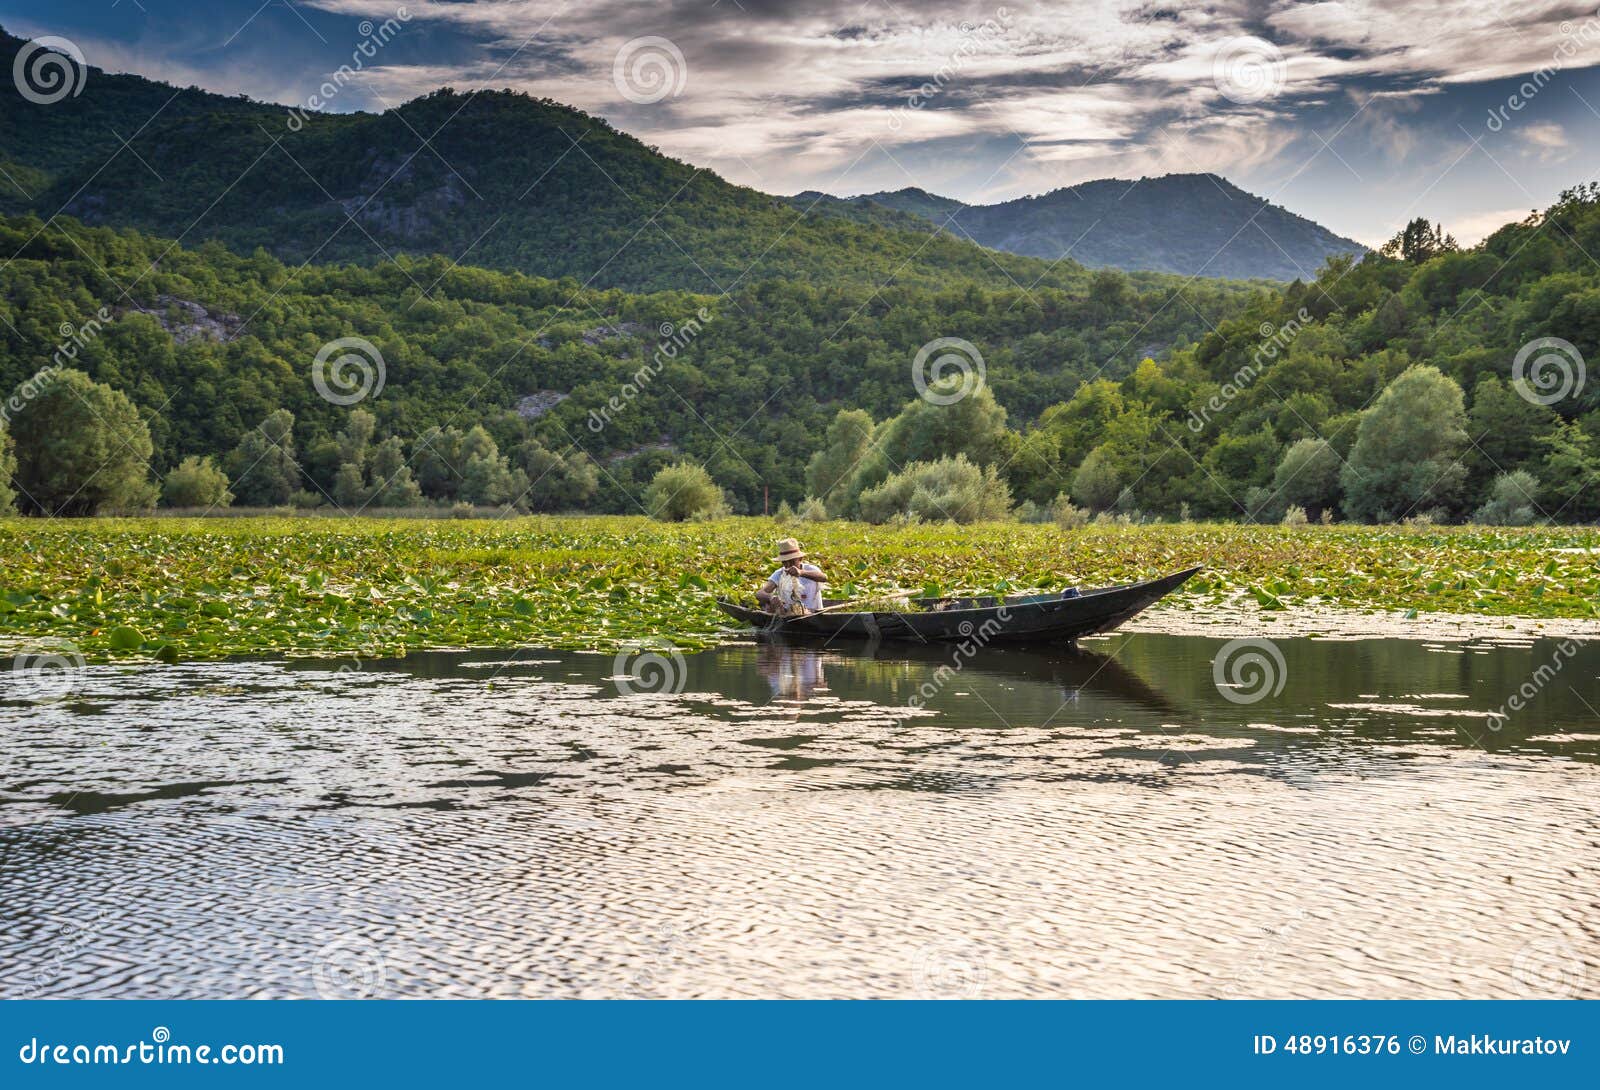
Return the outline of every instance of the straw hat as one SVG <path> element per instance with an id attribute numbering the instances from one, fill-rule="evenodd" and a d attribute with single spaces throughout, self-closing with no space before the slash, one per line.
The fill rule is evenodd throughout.
<path id="1" fill-rule="evenodd" d="M 797 540 L 792 538 L 787 538 L 779 541 L 778 546 L 778 559 L 782 562 L 786 562 L 792 559 L 801 559 L 806 555 L 801 548 Z"/>

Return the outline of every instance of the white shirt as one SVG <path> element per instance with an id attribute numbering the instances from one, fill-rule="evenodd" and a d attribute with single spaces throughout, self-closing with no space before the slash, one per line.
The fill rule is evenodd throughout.
<path id="1" fill-rule="evenodd" d="M 817 611 L 823 609 L 823 602 L 820 583 L 812 580 L 790 575 L 781 567 L 769 577 L 776 587 L 774 594 L 778 602 L 787 607 L 798 603 L 810 611 Z M 821 569 L 817 566 L 803 561 L 800 566 L 801 570 L 821 574 Z"/>

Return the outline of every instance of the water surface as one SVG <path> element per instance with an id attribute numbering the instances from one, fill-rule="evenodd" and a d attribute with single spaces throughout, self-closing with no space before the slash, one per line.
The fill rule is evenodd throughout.
<path id="1" fill-rule="evenodd" d="M 1600 644 L 1278 640 L 1271 652 L 1208 638 L 1136 635 L 1086 642 L 1084 652 L 738 645 L 703 654 L 433 653 L 396 661 L 282 661 L 85 669 L 66 699 L 39 705 L 15 678 L 0 709 L 0 995 L 107 997 L 474 996 L 1600 997 Z"/>

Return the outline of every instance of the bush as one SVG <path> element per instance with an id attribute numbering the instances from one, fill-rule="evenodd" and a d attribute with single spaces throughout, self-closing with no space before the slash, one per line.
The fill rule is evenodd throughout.
<path id="1" fill-rule="evenodd" d="M 679 521 L 720 517 L 729 513 L 722 490 L 702 466 L 688 460 L 663 467 L 657 473 L 644 493 L 643 506 L 651 517 L 665 521 Z"/>
<path id="2" fill-rule="evenodd" d="M 817 522 L 828 521 L 829 515 L 826 506 L 821 500 L 813 496 L 805 499 L 799 509 L 797 518 L 805 522 Z"/>
<path id="3" fill-rule="evenodd" d="M 1057 495 L 1050 508 L 1050 516 L 1057 525 L 1064 529 L 1073 529 L 1086 525 L 1089 520 L 1088 512 L 1074 505 L 1067 493 L 1063 492 Z"/>
<path id="4" fill-rule="evenodd" d="M 16 468 L 13 443 L 9 433 L 4 427 L 0 427 L 0 515 L 13 513 L 15 494 L 11 487 L 12 478 Z"/>
<path id="5" fill-rule="evenodd" d="M 227 507 L 234 498 L 228 487 L 228 478 L 216 465 L 213 458 L 190 455 L 168 474 L 163 484 L 162 495 L 165 504 L 170 507 Z"/>
<path id="6" fill-rule="evenodd" d="M 1536 519 L 1537 505 L 1535 499 L 1540 489 L 1540 482 L 1529 472 L 1519 470 L 1497 476 L 1491 487 L 1489 500 L 1474 513 L 1472 521 L 1480 524 L 1506 526 L 1522 526 L 1532 524 Z"/>
<path id="7" fill-rule="evenodd" d="M 157 491 L 149 479 L 149 460 L 154 450 L 148 427 L 126 394 L 91 379 L 81 371 L 65 369 L 55 373 L 37 394 L 23 404 L 11 423 L 17 462 L 15 481 L 21 499 L 31 512 L 52 515 L 90 515 L 103 510 L 132 510 L 153 507 Z"/>
<path id="8" fill-rule="evenodd" d="M 1304 507 L 1296 506 L 1289 506 L 1282 519 L 1282 524 L 1288 526 L 1304 526 L 1309 524 L 1308 514 Z"/>
<path id="9" fill-rule="evenodd" d="M 1362 414 L 1354 447 L 1341 473 L 1346 514 L 1355 519 L 1378 522 L 1393 521 L 1421 508 L 1447 507 L 1458 498 L 1467 473 L 1459 459 L 1467 441 L 1463 392 L 1458 384 L 1432 365 L 1416 365 L 1407 369 L 1385 389 L 1371 409 Z"/>
<path id="10" fill-rule="evenodd" d="M 1279 500 L 1294 507 L 1303 507 L 1311 518 L 1334 506 L 1339 499 L 1341 466 L 1338 454 L 1328 442 L 1319 438 L 1302 438 L 1288 447 L 1278 465 L 1273 479 L 1273 491 Z"/>
<path id="11" fill-rule="evenodd" d="M 1073 475 L 1071 487 L 1071 498 L 1093 510 L 1101 511 L 1111 507 L 1118 500 L 1122 487 L 1120 477 L 1104 447 L 1098 447 L 1090 452 Z"/>
<path id="12" fill-rule="evenodd" d="M 914 462 L 876 487 L 863 492 L 859 501 L 861 516 L 869 522 L 884 523 L 898 516 L 909 519 L 966 523 L 1007 518 L 1010 512 L 1011 500 L 1009 489 L 994 467 L 980 467 L 968 461 L 964 455 L 927 462 Z"/>

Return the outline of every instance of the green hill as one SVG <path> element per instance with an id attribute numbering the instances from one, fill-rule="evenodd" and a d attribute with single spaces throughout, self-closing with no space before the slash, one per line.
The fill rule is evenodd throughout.
<path id="1" fill-rule="evenodd" d="M 891 225 L 800 213 L 787 201 L 736 185 L 660 153 L 577 109 L 507 91 L 463 95 L 445 89 L 381 114 L 312 114 L 291 125 L 288 109 L 177 88 L 131 76 L 111 76 L 91 66 L 81 95 L 44 106 L 26 101 L 11 80 L 0 83 L 0 163 L 11 163 L 20 185 L 9 184 L 6 207 L 191 240 L 216 238 L 240 253 L 263 247 L 287 262 L 372 262 L 438 253 L 458 262 L 631 290 L 729 291 L 744 283 L 776 278 L 828 284 L 897 284 L 936 287 L 967 281 L 998 288 L 1015 284 L 1082 288 L 1088 275 L 1080 265 L 989 253 L 955 236 L 929 237 L 925 225 L 906 216 Z M 22 41 L 0 37 L 0 64 L 9 68 Z"/>
<path id="2" fill-rule="evenodd" d="M 1090 267 L 1153 270 L 1208 277 L 1310 280 L 1331 255 L 1364 253 L 1364 247 L 1210 174 L 1176 174 L 1155 178 L 1099 180 L 994 205 L 967 205 L 914 188 L 832 200 L 816 206 L 821 211 L 879 222 L 896 213 L 913 215 L 993 249 L 1053 260 L 1069 258 Z"/>

